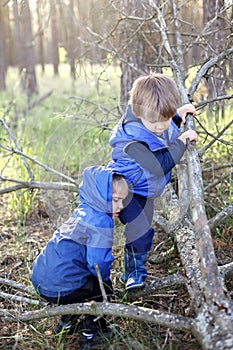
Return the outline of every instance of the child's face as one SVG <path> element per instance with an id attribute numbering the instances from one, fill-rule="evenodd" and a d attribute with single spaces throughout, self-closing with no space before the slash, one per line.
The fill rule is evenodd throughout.
<path id="1" fill-rule="evenodd" d="M 128 193 L 128 188 L 121 186 L 116 186 L 118 187 L 113 186 L 112 203 L 112 218 L 114 219 L 118 217 L 120 213 L 120 212 L 123 208 L 123 200 L 127 197 Z"/>
<path id="2" fill-rule="evenodd" d="M 164 130 L 168 129 L 171 123 L 172 118 L 168 119 L 169 120 L 163 121 L 151 122 L 143 118 L 141 118 L 141 120 L 143 124 L 148 130 L 152 132 L 158 136 L 161 136 Z"/>

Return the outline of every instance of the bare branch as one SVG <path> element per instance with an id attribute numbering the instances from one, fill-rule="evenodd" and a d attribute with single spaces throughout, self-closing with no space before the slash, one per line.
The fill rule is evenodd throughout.
<path id="1" fill-rule="evenodd" d="M 223 176 L 221 176 L 221 178 L 216 180 L 216 181 L 211 182 L 209 185 L 204 188 L 204 191 L 208 191 L 209 189 L 217 186 L 218 184 L 223 182 L 223 180 L 230 177 L 232 173 L 232 171 L 229 171 L 228 173 Z"/>
<path id="2" fill-rule="evenodd" d="M 5 299 L 12 300 L 23 303 L 31 304 L 36 305 L 46 306 L 47 304 L 47 303 L 42 301 L 29 298 L 19 296 L 2 292 L 0 290 L 0 297 Z"/>
<path id="3" fill-rule="evenodd" d="M 35 189 L 56 190 L 60 190 L 72 192 L 77 192 L 77 186 L 79 185 L 70 184 L 72 183 L 54 182 L 37 182 L 35 181 L 29 182 L 17 180 L 4 178 L 0 176 L 1 181 L 10 181 L 15 182 L 18 184 L 13 186 L 12 186 L 1 189 L 0 190 L 0 195 L 3 194 L 9 193 L 15 191 L 25 188 L 30 189 Z"/>
<path id="4" fill-rule="evenodd" d="M 214 229 L 220 225 L 222 223 L 228 218 L 232 216 L 233 216 L 233 204 L 231 204 L 225 208 L 215 216 L 207 222 L 209 223 L 210 229 Z"/>
<path id="5" fill-rule="evenodd" d="M 53 169 L 46 165 L 40 162 L 34 158 L 28 155 L 27 155 L 23 152 L 19 150 L 16 150 L 12 148 L 6 146 L 2 144 L 0 144 L 0 147 L 10 152 L 24 157 L 30 160 L 36 164 L 43 168 L 47 171 L 48 171 L 65 179 L 77 186 L 78 186 L 78 183 L 70 177 L 65 175 L 63 173 L 56 171 L 58 170 Z"/>
<path id="6" fill-rule="evenodd" d="M 37 295 L 37 294 L 34 289 L 26 286 L 25 285 L 10 279 L 0 277 L 0 284 L 4 285 L 8 285 L 9 286 L 20 290 L 30 294 L 33 295 Z"/>
<path id="7" fill-rule="evenodd" d="M 191 145 L 187 150 L 188 167 L 189 175 L 189 183 L 191 199 L 191 207 L 197 244 L 197 249 L 200 260 L 200 265 L 201 269 L 203 290 L 207 303 L 211 303 L 214 299 L 220 305 L 224 303 L 228 304 L 228 300 L 226 300 L 222 286 L 222 283 L 217 270 L 217 263 L 214 251 L 213 242 L 212 242 L 210 229 L 208 225 L 203 198 L 203 188 L 200 163 L 195 145 Z"/>
<path id="8" fill-rule="evenodd" d="M 152 282 L 146 284 L 146 286 L 141 290 L 134 292 L 132 291 L 130 294 L 130 298 L 136 299 L 137 298 L 144 296 L 152 295 L 157 290 L 177 285 L 186 285 L 187 281 L 184 277 L 180 272 L 178 272 L 174 274 L 169 276 L 159 278 L 155 278 Z"/>
<path id="9" fill-rule="evenodd" d="M 188 94 L 189 96 L 193 96 L 194 92 L 197 90 L 197 86 L 198 86 L 201 80 L 206 74 L 210 68 L 214 66 L 220 61 L 225 58 L 230 56 L 233 52 L 233 48 L 231 48 L 223 51 L 219 54 L 211 59 L 208 59 L 202 66 L 199 70 L 194 79 L 190 87 Z"/>
<path id="10" fill-rule="evenodd" d="M 198 152 L 199 156 L 201 157 L 206 151 L 208 149 L 217 141 L 222 141 L 218 139 L 225 133 L 225 131 L 233 124 L 233 120 L 232 120 L 218 133 L 219 134 L 205 146 L 201 148 Z"/>
<path id="11" fill-rule="evenodd" d="M 214 166 L 213 166 L 206 168 L 202 168 L 202 173 L 207 172 L 211 172 L 223 169 L 230 167 L 233 167 L 233 163 L 229 163 L 227 164 L 222 164 Z"/>
<path id="12" fill-rule="evenodd" d="M 230 276 L 228 277 L 233 276 L 233 262 L 230 263 L 222 266 L 219 266 L 220 274 L 224 277 L 228 276 Z"/>
<path id="13" fill-rule="evenodd" d="M 193 321 L 191 318 L 176 315 L 172 313 L 162 312 L 142 307 L 106 302 L 101 303 L 99 302 L 92 302 L 88 303 L 72 304 L 54 307 L 50 307 L 40 310 L 18 314 L 14 311 L 7 311 L 7 315 L 0 311 L 1 319 L 2 321 L 11 322 L 38 320 L 39 319 L 61 315 L 74 314 L 72 315 L 89 314 L 98 316 L 102 314 L 104 315 L 128 318 L 140 321 L 162 325 L 166 327 L 174 329 L 191 330 Z"/>
<path id="14" fill-rule="evenodd" d="M 181 227 L 182 223 L 183 220 L 186 214 L 185 212 L 179 219 L 172 223 L 171 223 L 163 217 L 159 215 L 155 214 L 154 213 L 153 219 L 154 223 L 160 228 L 167 234 L 171 237 L 174 237 L 176 231 Z"/>
<path id="15" fill-rule="evenodd" d="M 27 108 L 22 111 L 22 113 L 24 113 L 28 112 L 28 110 L 32 109 L 36 106 L 38 105 L 46 99 L 51 96 L 51 95 L 53 91 L 54 90 L 51 90 L 45 94 L 37 99 L 31 103 L 28 104 Z"/>
<path id="16" fill-rule="evenodd" d="M 23 163 L 28 173 L 30 178 L 33 182 L 34 178 L 34 176 L 31 171 L 29 166 L 25 158 L 26 158 L 23 153 L 22 153 L 20 148 L 15 137 L 9 127 L 4 119 L 0 119 L 0 121 L 3 125 L 13 142 L 17 150 L 21 156 Z"/>
<path id="17" fill-rule="evenodd" d="M 204 107 L 205 106 L 214 102 L 217 102 L 218 101 L 231 99 L 233 98 L 233 94 L 229 95 L 217 96 L 216 97 L 209 99 L 207 99 L 201 102 L 196 104 L 195 106 L 196 110 L 197 110 Z"/>

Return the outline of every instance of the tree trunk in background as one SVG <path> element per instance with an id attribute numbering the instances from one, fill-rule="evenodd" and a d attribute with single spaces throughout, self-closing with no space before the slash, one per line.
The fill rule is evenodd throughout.
<path id="1" fill-rule="evenodd" d="M 4 18 L 4 8 L 7 6 L 0 6 L 0 54 L 0 90 L 5 90 L 6 88 L 6 64 L 5 57 L 6 59 L 5 48 L 5 37 Z"/>
<path id="2" fill-rule="evenodd" d="M 5 44 L 5 49 L 6 57 L 5 55 L 6 68 L 14 64 L 15 60 L 14 53 L 14 49 L 12 39 L 12 27 L 10 11 L 9 6 L 7 6 L 7 2 L 4 2 L 3 0 L 3 10 L 4 18 L 3 20 L 4 24 Z M 0 2 L 1 4 L 1 0 Z"/>
<path id="3" fill-rule="evenodd" d="M 221 10 L 224 6 L 224 0 L 207 0 L 203 2 L 203 25 L 205 29 L 205 33 L 209 34 L 211 38 L 211 47 L 209 47 L 209 51 L 206 52 L 206 57 L 210 57 L 214 53 L 219 53 L 224 51 L 225 47 L 226 35 L 225 31 L 227 23 L 225 19 L 221 16 Z M 224 60 L 224 63 L 220 63 L 212 72 L 208 72 L 207 79 L 208 94 L 208 98 L 212 98 L 226 94 L 225 84 L 226 72 L 226 63 Z M 222 110 L 222 116 L 224 116 L 224 101 L 222 101 L 217 103 L 217 109 L 218 111 L 220 106 Z"/>
<path id="4" fill-rule="evenodd" d="M 58 75 L 59 73 L 58 69 L 59 63 L 58 43 L 57 26 L 57 17 L 56 4 L 54 0 L 50 0 L 50 8 L 51 28 L 51 46 L 52 62 L 54 71 L 54 75 Z"/>
<path id="5" fill-rule="evenodd" d="M 229 60 L 227 63 L 228 63 L 229 69 L 229 77 L 231 81 L 233 78 L 233 66 L 232 61 Z M 228 34 L 230 45 L 230 47 L 233 47 L 233 30 L 232 25 L 229 29 L 229 34 Z M 230 12 L 231 10 L 231 23 L 233 23 L 233 7 L 232 5 Z M 231 85 L 227 87 L 230 88 L 232 87 L 232 83 Z"/>
<path id="6" fill-rule="evenodd" d="M 186 6 L 181 6 L 180 11 L 182 15 L 180 16 L 185 19 L 182 24 L 182 29 L 183 33 L 187 33 L 186 38 L 183 49 L 184 55 L 184 59 L 186 66 L 191 66 L 200 62 L 201 56 L 201 52 L 200 48 L 198 44 L 193 42 L 192 31 L 189 23 L 195 23 L 195 29 L 200 32 L 201 32 L 203 23 L 202 22 L 202 10 L 200 6 L 194 6 L 193 2 L 187 2 Z M 173 26 L 173 22 L 171 22 L 171 26 Z M 190 33 L 190 35 L 187 34 Z"/>
<path id="7" fill-rule="evenodd" d="M 36 5 L 37 12 L 38 30 L 38 54 L 39 62 L 41 65 L 42 71 L 44 74 L 45 70 L 45 66 L 44 51 L 44 31 L 42 23 L 42 19 L 43 13 L 42 7 L 43 3 L 42 4 L 41 0 L 37 0 L 37 7 Z"/>
<path id="8" fill-rule="evenodd" d="M 24 58 L 24 75 L 22 81 L 23 87 L 29 99 L 33 93 L 38 93 L 37 82 L 36 77 L 35 64 L 34 41 L 32 33 L 30 8 L 28 0 L 24 0 L 21 4 L 21 16 L 22 36 L 23 40 Z"/>
<path id="9" fill-rule="evenodd" d="M 76 46 L 75 41 L 76 34 L 75 18 L 74 7 L 74 1 L 72 0 L 70 0 L 69 4 L 70 12 L 70 27 L 68 33 L 68 55 L 70 67 L 71 76 L 75 81 L 76 77 L 75 56 L 75 52 Z"/>
<path id="10" fill-rule="evenodd" d="M 18 67 L 20 72 L 23 70 L 24 66 L 24 61 L 23 46 L 21 34 L 21 30 L 19 14 L 18 1 L 19 0 L 14 0 L 13 4 L 14 22 L 14 37 L 15 57 L 15 63 Z"/>
<path id="11" fill-rule="evenodd" d="M 132 86 L 133 81 L 138 77 L 144 73 L 148 73 L 149 69 L 145 62 L 146 58 L 145 51 L 145 42 L 140 34 L 139 27 L 138 22 L 130 21 L 123 22 L 122 31 L 120 35 L 121 53 L 121 95 L 120 99 L 123 112 L 127 104 L 128 98 L 128 94 Z M 130 16 L 146 17 L 147 14 L 145 13 L 141 3 L 141 1 L 135 0 L 130 1 L 125 0 L 121 0 L 121 7 L 129 17 Z"/>

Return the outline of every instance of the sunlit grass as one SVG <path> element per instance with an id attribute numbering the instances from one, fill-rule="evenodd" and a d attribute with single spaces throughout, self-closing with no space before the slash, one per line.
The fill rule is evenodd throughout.
<path id="1" fill-rule="evenodd" d="M 33 108 L 27 111 L 27 95 L 22 91 L 20 77 L 17 68 L 9 68 L 7 78 L 7 91 L 1 92 L 1 102 L 0 107 L 1 117 L 5 119 L 20 148 L 27 154 L 39 161 L 67 175 L 78 178 L 84 168 L 93 164 L 107 164 L 110 159 L 110 149 L 108 145 L 109 127 L 109 117 L 104 110 L 95 106 L 103 104 L 111 111 L 115 108 L 117 95 L 119 94 L 119 68 L 109 67 L 104 70 L 99 66 L 86 65 L 78 69 L 77 79 L 73 81 L 70 75 L 69 65 L 62 63 L 59 67 L 59 76 L 53 76 L 53 68 L 50 64 L 45 66 L 45 71 L 42 75 L 41 67 L 37 67 L 37 77 L 39 94 L 31 97 L 29 103 L 35 102 L 40 97 L 52 91 L 51 95 Z M 8 154 L 4 151 L 0 161 L 1 168 L 5 177 L 11 177 L 16 179 L 30 181 L 24 165 L 22 157 Z M 9 194 L 9 210 L 13 211 L 19 222 L 24 223 L 34 198 L 29 190 Z M 60 177 L 55 177 L 41 167 L 35 166 L 29 160 L 28 164 L 32 171 L 36 181 L 61 181 Z M 9 147 L 17 148 L 12 139 L 1 127 L 1 136 L 4 143 Z M 91 103 L 86 102 L 90 99 Z"/>

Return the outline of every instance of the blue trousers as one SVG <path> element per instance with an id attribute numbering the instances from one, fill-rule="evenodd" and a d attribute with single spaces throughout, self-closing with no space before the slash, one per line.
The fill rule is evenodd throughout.
<path id="1" fill-rule="evenodd" d="M 123 224 L 126 225 L 125 230 L 125 234 L 126 240 L 125 245 L 126 249 L 135 253 L 145 253 L 151 250 L 152 243 L 154 235 L 154 229 L 151 227 L 153 218 L 154 206 L 154 198 L 146 198 L 139 195 L 130 193 L 128 197 L 124 200 L 124 208 L 120 215 L 120 219 Z"/>

